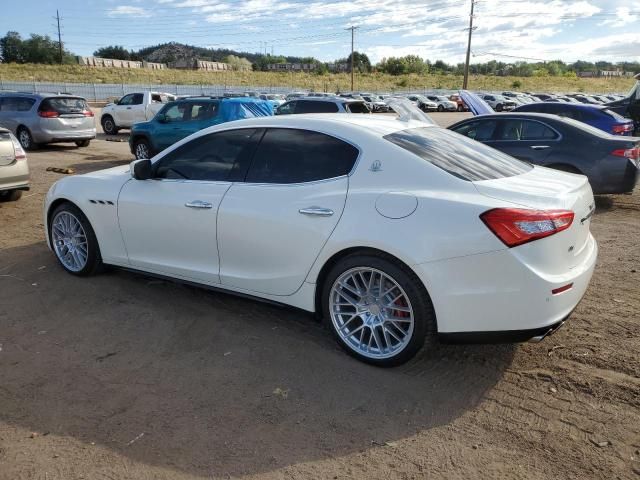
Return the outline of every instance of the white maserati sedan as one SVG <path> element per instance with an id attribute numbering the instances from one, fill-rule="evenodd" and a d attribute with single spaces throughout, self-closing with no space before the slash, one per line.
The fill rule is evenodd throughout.
<path id="1" fill-rule="evenodd" d="M 65 270 L 81 277 L 96 273 L 105 264 L 297 307 L 320 315 L 345 350 L 361 360 L 380 366 L 397 365 L 410 359 L 420 348 L 442 338 L 449 341 L 489 342 L 539 340 L 562 325 L 585 293 L 596 262 L 597 246 L 589 228 L 595 202 L 585 176 L 532 166 L 446 129 L 413 120 L 347 115 L 310 115 L 255 118 L 211 127 L 186 138 L 149 160 L 59 180 L 48 192 L 44 208 L 48 244 Z"/>

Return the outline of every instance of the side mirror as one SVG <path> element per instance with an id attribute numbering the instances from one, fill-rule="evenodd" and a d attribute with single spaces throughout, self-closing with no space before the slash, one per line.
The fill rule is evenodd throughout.
<path id="1" fill-rule="evenodd" d="M 165 114 L 157 114 L 156 116 L 156 120 L 160 123 L 167 123 L 168 121 L 168 119 Z"/>
<path id="2" fill-rule="evenodd" d="M 131 162 L 130 165 L 130 172 L 133 179 L 140 180 L 146 180 L 152 178 L 152 162 L 148 159 L 139 159 Z"/>

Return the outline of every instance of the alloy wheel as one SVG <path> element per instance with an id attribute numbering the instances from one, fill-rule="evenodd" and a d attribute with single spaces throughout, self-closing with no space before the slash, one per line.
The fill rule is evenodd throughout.
<path id="1" fill-rule="evenodd" d="M 149 157 L 149 149 L 147 145 L 143 142 L 141 142 L 136 145 L 135 150 L 135 155 L 137 159 L 148 159 Z"/>
<path id="2" fill-rule="evenodd" d="M 88 257 L 88 246 L 86 233 L 81 223 L 76 216 L 67 211 L 62 211 L 56 215 L 52 222 L 51 231 L 54 249 L 56 255 L 62 264 L 69 270 L 74 272 L 78 272 L 86 266 Z"/>
<path id="3" fill-rule="evenodd" d="M 24 129 L 21 129 L 19 133 L 19 141 L 23 148 L 24 148 L 28 150 L 31 146 L 31 141 L 32 143 L 31 137 L 28 131 Z"/>
<path id="4" fill-rule="evenodd" d="M 383 359 L 397 356 L 410 343 L 414 329 L 414 312 L 407 294 L 393 278 L 380 270 L 368 267 L 357 267 L 346 271 L 335 280 L 329 295 L 329 309 L 333 325 L 341 340 L 350 348 L 359 354 L 372 359 Z"/>

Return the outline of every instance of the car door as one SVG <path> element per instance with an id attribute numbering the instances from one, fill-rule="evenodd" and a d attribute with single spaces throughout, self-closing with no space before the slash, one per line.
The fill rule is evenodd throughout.
<path id="1" fill-rule="evenodd" d="M 160 158 L 153 165 L 153 178 L 148 180 L 131 180 L 124 185 L 118 199 L 118 218 L 130 265 L 134 268 L 188 280 L 209 284 L 219 284 L 219 265 L 217 241 L 217 218 L 221 201 L 234 180 L 244 179 L 253 150 L 262 132 L 257 129 L 237 129 L 201 136 L 176 148 Z"/>
<path id="2" fill-rule="evenodd" d="M 491 146 L 497 129 L 498 120 L 494 119 L 486 119 L 478 118 L 478 119 L 467 122 L 453 129 L 455 132 Z"/>
<path id="3" fill-rule="evenodd" d="M 154 136 L 154 142 L 158 149 L 162 150 L 170 146 L 189 135 L 186 131 L 185 124 L 188 122 L 190 105 L 186 102 L 175 102 L 169 105 L 162 111 L 161 116 L 153 120 L 155 129 Z"/>
<path id="4" fill-rule="evenodd" d="M 291 295 L 299 289 L 318 255 L 339 221 L 345 204 L 349 181 L 348 176 L 357 161 L 359 150 L 354 146 L 334 137 L 317 132 L 295 129 L 276 128 L 267 130 L 255 154 L 245 182 L 233 184 L 223 199 L 218 219 L 218 236 L 221 267 L 221 283 L 227 286 L 270 295 Z"/>
<path id="5" fill-rule="evenodd" d="M 125 127 L 131 126 L 133 122 L 133 114 L 132 110 L 133 108 L 134 94 L 127 94 L 119 100 L 117 104 L 113 106 L 113 110 L 112 111 L 116 125 L 120 126 Z"/>
<path id="6" fill-rule="evenodd" d="M 17 121 L 16 123 L 17 107 L 17 98 L 9 96 L 0 97 L 0 126 L 8 129 L 16 133 Z"/>
<path id="7" fill-rule="evenodd" d="M 556 149 L 561 138 L 560 134 L 543 121 L 526 119 L 512 118 L 507 119 L 501 119 L 498 124 L 498 130 L 492 141 L 487 144 L 518 159 L 541 165 L 545 163 L 546 158 Z"/>

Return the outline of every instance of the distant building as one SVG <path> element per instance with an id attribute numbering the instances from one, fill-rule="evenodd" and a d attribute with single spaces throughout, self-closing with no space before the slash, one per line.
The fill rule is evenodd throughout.
<path id="1" fill-rule="evenodd" d="M 599 74 L 597 72 L 591 71 L 585 71 L 583 72 L 577 72 L 577 76 L 581 78 L 590 78 L 595 77 Z"/>
<path id="2" fill-rule="evenodd" d="M 308 72 L 316 70 L 318 64 L 312 63 L 278 63 L 274 64 L 267 64 L 267 71 L 299 71 Z"/>
<path id="3" fill-rule="evenodd" d="M 231 65 L 226 63 L 200 60 L 193 58 L 183 58 L 178 60 L 168 63 L 168 67 L 174 69 L 188 69 L 193 70 L 216 71 L 225 71 L 233 69 Z"/>
<path id="4" fill-rule="evenodd" d="M 328 63 L 327 66 L 329 71 L 335 73 L 341 73 L 348 72 L 351 66 L 347 63 Z"/>

